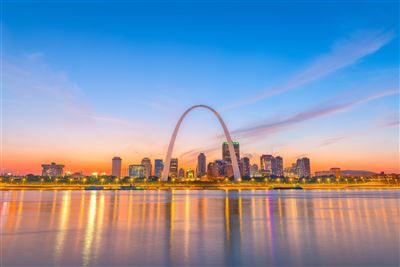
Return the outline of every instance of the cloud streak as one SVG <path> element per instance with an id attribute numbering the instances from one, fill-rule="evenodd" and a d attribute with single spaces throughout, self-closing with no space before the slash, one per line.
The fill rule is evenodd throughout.
<path id="1" fill-rule="evenodd" d="M 283 84 L 269 90 L 265 90 L 256 95 L 242 101 L 236 102 L 226 108 L 228 109 L 235 108 L 251 104 L 259 101 L 285 92 L 290 91 L 326 76 L 336 71 L 355 63 L 362 58 L 366 56 L 374 53 L 394 38 L 394 33 L 391 31 L 371 31 L 371 32 L 359 34 L 353 36 L 347 40 L 337 43 L 330 52 L 318 58 L 309 65 L 301 72 L 296 75 Z"/>
<path id="2" fill-rule="evenodd" d="M 321 105 L 319 107 L 302 112 L 296 114 L 292 116 L 285 119 L 270 123 L 263 123 L 253 126 L 240 129 L 233 131 L 233 135 L 237 138 L 237 137 L 246 138 L 250 138 L 262 135 L 265 135 L 284 130 L 289 127 L 302 122 L 317 118 L 345 111 L 354 107 L 373 100 L 376 99 L 396 94 L 398 93 L 398 90 L 391 89 L 372 95 L 371 95 L 345 103 L 332 105 L 331 106 Z"/>

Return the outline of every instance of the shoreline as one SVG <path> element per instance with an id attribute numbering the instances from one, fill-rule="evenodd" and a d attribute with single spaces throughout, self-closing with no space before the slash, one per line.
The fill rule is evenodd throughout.
<path id="1" fill-rule="evenodd" d="M 199 184 L 152 184 L 136 183 L 132 185 L 140 188 L 132 191 L 141 190 L 281 190 L 291 190 L 289 189 L 297 190 L 293 187 L 299 186 L 304 190 L 341 190 L 364 189 L 391 189 L 400 190 L 400 184 L 379 184 L 375 183 L 353 184 L 253 184 L 249 183 L 231 184 L 221 183 Z M 78 191 L 85 190 L 86 187 L 95 186 L 104 187 L 98 191 L 108 191 L 112 190 L 119 191 L 126 191 L 119 188 L 121 186 L 126 186 L 129 184 L 109 184 L 105 185 L 91 184 L 84 185 L 80 184 L 70 185 L 41 185 L 31 184 L 27 185 L 15 184 L 0 184 L 0 191 L 36 190 L 43 190 L 54 191 L 63 190 Z"/>

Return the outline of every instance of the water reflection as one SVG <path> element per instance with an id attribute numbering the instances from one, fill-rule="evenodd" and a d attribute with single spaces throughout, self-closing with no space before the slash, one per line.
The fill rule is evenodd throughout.
<path id="1" fill-rule="evenodd" d="M 363 190 L 343 191 L 282 192 L 254 190 L 248 191 L 97 191 L 90 192 L 78 191 L 13 191 L 1 193 L 1 236 L 3 243 L 3 265 L 67 265 L 82 266 L 105 265 L 165 265 L 169 266 L 188 265 L 204 266 L 243 265 L 281 266 L 294 265 L 398 265 L 399 238 L 398 231 L 400 213 L 398 207 L 399 191 L 367 191 Z"/>

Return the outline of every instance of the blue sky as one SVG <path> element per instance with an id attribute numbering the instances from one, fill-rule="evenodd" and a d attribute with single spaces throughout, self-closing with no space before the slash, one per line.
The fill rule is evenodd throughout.
<path id="1" fill-rule="evenodd" d="M 373 170 L 398 171 L 399 47 L 399 4 L 395 2 L 294 2 L 261 2 L 136 1 L 4 1 L 2 22 L 3 70 L 4 153 L 10 157 L 4 161 L 3 168 L 14 171 L 38 171 L 42 161 L 61 161 L 74 170 L 96 171 L 109 170 L 111 156 L 120 155 L 125 164 L 139 162 L 142 157 L 163 158 L 174 124 L 185 109 L 194 104 L 207 104 L 220 111 L 236 139 L 241 143 L 242 155 L 249 155 L 256 164 L 261 153 L 272 153 L 284 156 L 284 165 L 288 166 L 300 155 L 309 155 L 314 170 L 338 166 L 346 169 L 369 168 Z M 184 123 L 177 140 L 175 154 L 185 167 L 195 167 L 193 160 L 198 151 L 206 151 L 209 159 L 220 158 L 221 129 L 210 114 L 199 110 L 190 115 Z"/>

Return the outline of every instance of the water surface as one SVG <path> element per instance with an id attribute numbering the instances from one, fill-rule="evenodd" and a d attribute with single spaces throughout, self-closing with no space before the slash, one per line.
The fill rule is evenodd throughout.
<path id="1" fill-rule="evenodd" d="M 158 266 L 230 266 L 234 265 L 249 266 L 399 266 L 400 213 L 399 208 L 400 190 L 338 190 L 310 191 L 266 191 L 262 190 L 236 191 L 205 191 L 4 191 L 0 192 L 1 232 L 1 266 L 97 266 L 101 265 Z"/>

